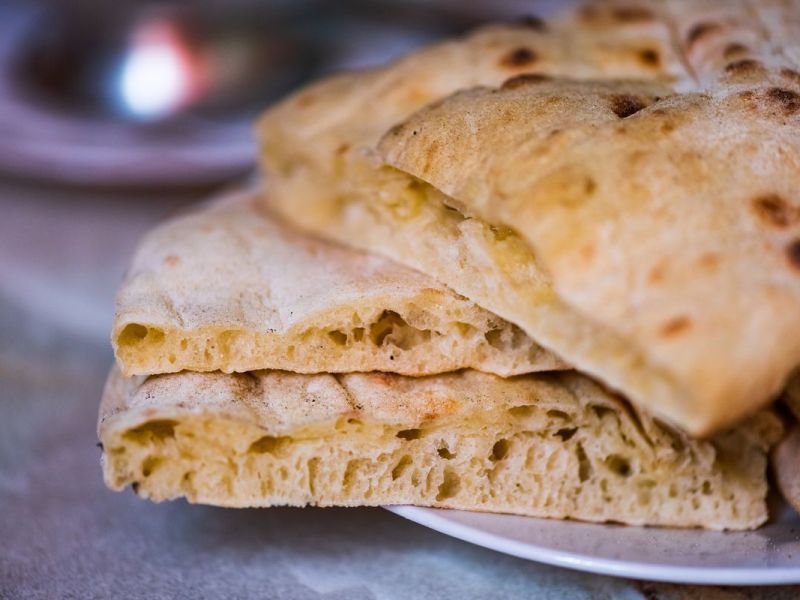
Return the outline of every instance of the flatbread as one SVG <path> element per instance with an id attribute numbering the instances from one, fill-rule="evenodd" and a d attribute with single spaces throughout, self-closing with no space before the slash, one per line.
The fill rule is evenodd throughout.
<path id="1" fill-rule="evenodd" d="M 515 326 L 478 307 L 427 276 L 378 257 L 370 256 L 299 233 L 258 205 L 259 190 L 237 193 L 206 207 L 163 224 L 145 237 L 138 249 L 117 297 L 112 339 L 118 363 L 125 374 L 169 373 L 182 370 L 238 372 L 266 368 L 312 373 L 382 370 L 417 376 L 471 367 L 503 375 L 565 367 L 564 363 L 542 349 Z"/>
<path id="2" fill-rule="evenodd" d="M 774 398 L 800 359 L 800 208 L 798 204 L 800 83 L 787 33 L 773 36 L 768 13 L 746 3 L 673 3 L 595 4 L 574 17 L 533 31 L 512 27 L 487 29 L 460 40 L 425 49 L 381 70 L 337 77 L 305 89 L 267 113 L 261 122 L 263 164 L 275 184 L 269 203 L 285 217 L 312 231 L 385 255 L 426 272 L 487 309 L 519 325 L 540 343 L 624 393 L 639 405 L 696 435 L 707 435 L 741 420 Z M 798 6 L 786 4 L 774 9 L 789 24 Z M 514 55 L 520 59 L 519 77 L 503 71 Z M 558 53 L 571 42 L 582 44 L 582 54 Z"/>
<path id="3" fill-rule="evenodd" d="M 632 410 L 629 406 L 582 375 L 569 372 L 501 378 L 471 370 L 416 379 L 388 374 L 305 375 L 265 370 L 248 374 L 186 373 L 125 379 L 115 369 L 110 376 L 101 406 L 98 433 L 102 444 L 105 484 L 117 491 L 129 485 L 141 496 L 157 501 L 184 496 L 191 502 L 233 507 L 287 505 L 346 506 L 408 504 L 631 524 L 738 529 L 757 527 L 767 518 L 766 450 L 781 436 L 781 422 L 770 412 L 760 413 L 745 425 L 711 441 L 696 441 Z"/>
<path id="4" fill-rule="evenodd" d="M 732 84 L 702 93 L 684 94 L 658 101 L 642 93 L 622 96 L 644 108 L 622 119 L 613 114 L 618 99 L 587 83 L 571 103 L 569 84 L 536 85 L 512 90 L 482 90 L 461 94 L 417 115 L 381 144 L 389 162 L 433 183 L 487 223 L 512 227 L 534 252 L 538 264 L 548 273 L 558 298 L 588 322 L 596 347 L 584 351 L 583 324 L 563 322 L 554 336 L 539 333 L 538 315 L 518 305 L 516 314 L 499 312 L 583 369 L 601 377 L 658 413 L 699 434 L 728 425 L 759 408 L 777 394 L 800 361 L 800 131 L 800 94 L 779 86 L 788 84 L 777 77 L 759 84 Z M 596 111 L 598 119 L 590 125 L 574 121 L 570 109 Z M 431 147 L 459 148 L 458 157 L 430 156 Z M 797 98 L 797 114 L 784 108 L 781 89 Z M 565 102 L 561 123 L 548 117 L 554 101 Z"/>

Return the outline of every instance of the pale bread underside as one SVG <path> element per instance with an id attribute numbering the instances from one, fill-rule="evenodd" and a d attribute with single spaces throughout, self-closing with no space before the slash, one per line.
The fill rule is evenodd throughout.
<path id="1" fill-rule="evenodd" d="M 740 428 L 710 441 L 697 441 L 641 415 L 585 377 L 571 372 L 520 376 L 506 380 L 471 370 L 417 379 L 385 374 L 311 375 L 261 371 L 248 374 L 186 373 L 125 379 L 115 369 L 107 383 L 98 428 L 104 451 L 104 474 L 107 485 L 116 490 L 131 484 L 139 495 L 158 501 L 184 496 L 190 501 L 232 507 L 286 505 L 364 505 L 409 504 L 632 524 L 737 529 L 758 527 L 766 518 L 765 452 L 781 433 L 780 421 L 771 413 L 762 412 Z"/>
<path id="2" fill-rule="evenodd" d="M 266 368 L 308 372 L 341 372 L 385 370 L 413 375 L 429 374 L 470 367 L 505 375 L 564 367 L 563 363 L 537 345 L 517 327 L 478 307 L 427 276 L 377 257 L 367 255 L 299 233 L 256 205 L 256 191 L 235 194 L 209 207 L 169 221 L 150 233 L 141 243 L 118 295 L 112 338 L 118 362 L 126 375 L 176 372 L 181 370 L 238 372 Z"/>
<path id="3" fill-rule="evenodd" d="M 772 4 L 754 21 L 745 2 L 669 3 L 598 3 L 575 20 L 560 21 L 535 30 L 517 27 L 493 28 L 415 53 L 383 69 L 336 77 L 308 87 L 268 112 L 261 121 L 263 163 L 276 188 L 269 202 L 285 217 L 313 231 L 388 256 L 426 272 L 482 306 L 511 321 L 576 365 L 626 392 L 633 401 L 696 434 L 706 434 L 736 422 L 773 398 L 800 357 L 800 275 L 797 139 L 798 76 L 786 33 L 769 39 L 770 14 L 795 16 L 796 6 Z M 382 158 L 441 187 L 449 197 L 408 176 L 382 167 L 374 147 L 387 130 Z M 477 85 L 491 87 L 443 100 L 453 92 Z M 393 127 L 430 101 L 436 101 L 403 126 Z M 496 91 L 509 74 L 536 72 L 536 76 L 512 79 Z M 672 93 L 713 86 L 712 93 Z M 543 84 L 540 75 L 557 77 Z"/>

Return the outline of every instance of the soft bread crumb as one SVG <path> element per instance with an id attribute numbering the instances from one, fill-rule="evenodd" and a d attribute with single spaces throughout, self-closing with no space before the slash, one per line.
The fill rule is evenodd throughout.
<path id="1" fill-rule="evenodd" d="M 781 424 L 772 413 L 760 413 L 745 425 L 711 441 L 694 440 L 642 415 L 578 374 L 518 377 L 507 381 L 474 372 L 415 379 L 384 375 L 309 376 L 260 372 L 247 384 L 231 383 L 235 376 L 190 373 L 151 378 L 142 386 L 130 381 L 108 387 L 100 429 L 106 483 L 115 490 L 130 485 L 143 497 L 158 501 L 184 496 L 192 502 L 235 507 L 286 505 L 339 506 L 409 504 L 627 524 L 734 529 L 754 528 L 766 520 L 766 448 L 778 438 Z M 108 397 L 129 386 L 128 401 Z"/>

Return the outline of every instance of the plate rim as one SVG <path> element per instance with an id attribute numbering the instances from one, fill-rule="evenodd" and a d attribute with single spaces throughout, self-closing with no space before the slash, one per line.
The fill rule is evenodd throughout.
<path id="1" fill-rule="evenodd" d="M 745 568 L 737 567 L 681 567 L 638 562 L 620 559 L 594 557 L 590 555 L 555 549 L 531 543 L 510 539 L 483 529 L 453 521 L 442 515 L 449 509 L 405 505 L 383 506 L 383 508 L 403 518 L 446 535 L 505 554 L 553 566 L 597 574 L 641 580 L 686 584 L 717 585 L 779 585 L 800 584 L 800 567 Z"/>

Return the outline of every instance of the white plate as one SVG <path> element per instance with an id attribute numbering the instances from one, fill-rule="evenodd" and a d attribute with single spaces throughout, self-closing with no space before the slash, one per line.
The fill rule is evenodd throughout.
<path id="1" fill-rule="evenodd" d="M 800 584 L 800 517 L 785 505 L 778 505 L 771 513 L 777 517 L 759 530 L 744 532 L 716 532 L 697 530 L 646 528 L 552 520 L 505 515 L 405 506 L 386 507 L 391 511 L 405 518 L 445 534 L 504 553 L 552 565 L 607 575 L 681 583 L 743 585 Z"/>

